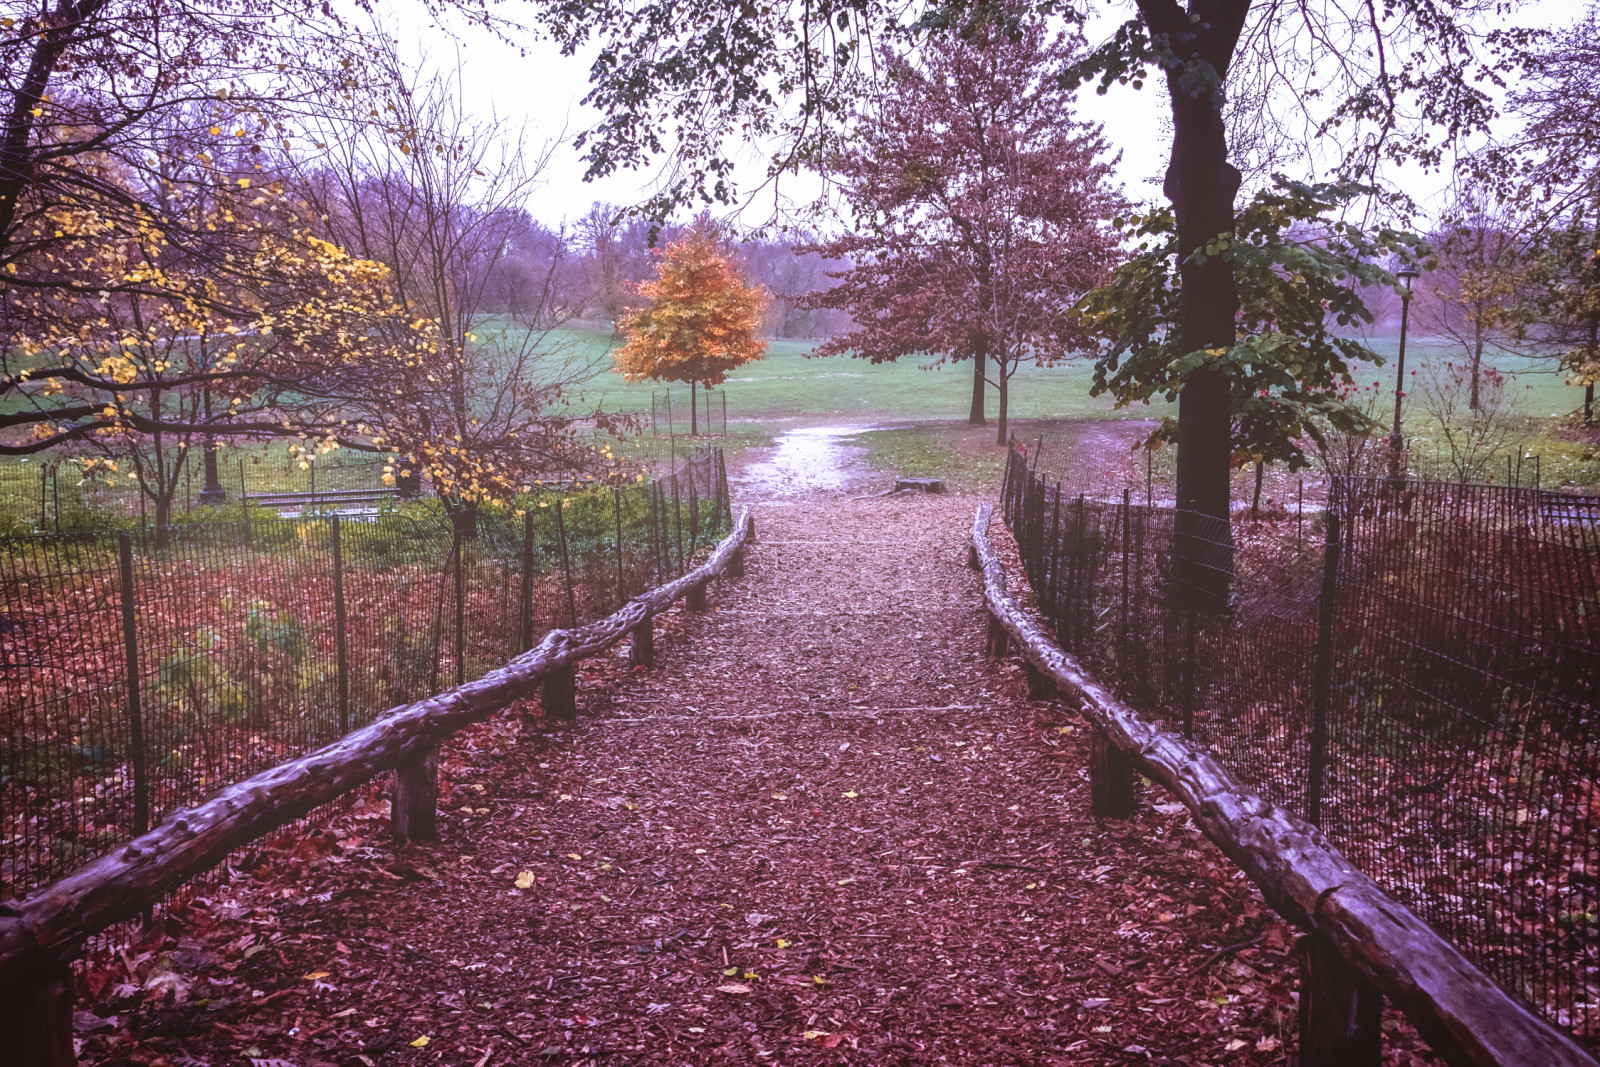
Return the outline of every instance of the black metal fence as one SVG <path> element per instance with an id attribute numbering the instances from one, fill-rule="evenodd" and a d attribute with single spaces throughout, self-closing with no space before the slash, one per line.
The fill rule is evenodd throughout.
<path id="1" fill-rule="evenodd" d="M 696 551 L 714 545 L 732 521 L 721 451 L 707 450 L 657 481 L 550 492 L 520 499 L 512 507 L 452 515 L 436 502 L 385 508 L 375 515 L 286 518 L 0 539 L 0 900 L 57 877 L 217 788 L 327 743 L 383 711 L 484 673 L 534 645 L 548 629 L 590 621 L 691 567 Z"/>
<path id="2" fill-rule="evenodd" d="M 1030 468 L 1026 450 L 1014 447 L 1008 459 L 1003 506 L 1032 586 L 1062 645 L 1149 717 L 1195 737 L 1269 798 L 1320 825 L 1349 858 L 1453 940 L 1516 996 L 1592 1043 L 1600 1040 L 1600 533 L 1600 499 L 1499 486 L 1345 479 L 1332 482 L 1325 511 L 1235 524 L 1144 503 L 1142 492 L 1122 486 L 1100 499 L 1065 492 Z M 1195 584 L 1214 591 L 1221 578 L 1229 590 L 1226 611 L 1193 611 Z M 1175 553 L 1180 538 L 1192 540 L 1191 551 Z"/>

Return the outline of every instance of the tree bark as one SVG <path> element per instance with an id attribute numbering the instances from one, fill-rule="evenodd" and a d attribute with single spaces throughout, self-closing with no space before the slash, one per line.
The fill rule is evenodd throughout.
<path id="1" fill-rule="evenodd" d="M 969 425 L 979 426 L 986 425 L 984 403 L 985 399 L 984 395 L 985 375 L 987 360 L 987 344 L 980 340 L 973 356 L 974 370 L 971 403 L 969 411 Z"/>
<path id="2" fill-rule="evenodd" d="M 1225 125 L 1221 111 L 1221 87 L 1249 6 L 1247 0 L 1223 0 L 1204 22 L 1191 22 L 1179 4 L 1140 0 L 1140 11 L 1152 34 L 1166 34 L 1181 62 L 1166 71 L 1175 135 L 1163 189 L 1174 207 L 1181 256 L 1177 336 L 1181 352 L 1234 346 L 1239 296 L 1231 262 L 1213 254 L 1200 264 L 1191 256 L 1223 233 L 1234 233 L 1235 200 L 1242 176 L 1229 162 Z M 1178 516 L 1174 557 L 1174 592 L 1195 610 L 1216 615 L 1227 610 L 1232 574 L 1232 547 L 1229 526 L 1229 475 L 1231 468 L 1230 380 L 1222 373 L 1204 364 L 1189 374 L 1179 393 L 1177 472 Z M 1215 93 L 1205 83 L 1215 75 Z"/>
<path id="3" fill-rule="evenodd" d="M 996 357 L 998 372 L 997 380 L 998 400 L 997 432 L 996 443 L 1004 447 L 1008 441 L 1008 396 L 1009 376 L 1007 372 L 1005 359 L 1003 353 Z"/>

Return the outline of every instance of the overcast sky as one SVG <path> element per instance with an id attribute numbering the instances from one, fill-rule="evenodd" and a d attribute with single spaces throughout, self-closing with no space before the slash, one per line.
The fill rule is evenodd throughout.
<path id="1" fill-rule="evenodd" d="M 527 124 L 530 143 L 573 136 L 597 120 L 598 114 L 581 103 L 588 90 L 588 57 L 563 57 L 555 44 L 532 36 L 508 44 L 483 31 L 453 27 L 448 34 L 430 23 L 420 3 L 404 0 L 382 8 L 403 46 L 438 66 L 453 67 L 461 59 L 469 107 Z M 1121 153 L 1118 175 L 1128 196 L 1136 201 L 1157 198 L 1169 140 L 1161 122 L 1166 96 L 1153 81 L 1140 91 L 1118 86 L 1102 97 L 1087 89 L 1080 94 L 1080 117 L 1105 123 L 1110 141 Z M 570 142 L 555 152 L 534 206 L 535 216 L 552 225 L 581 216 L 595 200 L 625 205 L 641 201 L 650 187 L 651 173 L 625 173 L 592 183 L 583 182 L 584 164 Z M 1517 22 L 1525 25 L 1566 26 L 1581 18 L 1584 0 L 1534 0 L 1518 13 Z M 1408 186 L 1425 200 L 1445 183 L 1442 176 L 1407 175 Z M 745 210 L 746 221 L 761 222 L 772 214 L 773 200 L 766 194 Z M 751 192 L 764 171 L 753 153 L 742 186 Z M 499 8 L 510 18 L 532 22 L 520 13 L 529 9 L 513 0 Z M 811 195 L 816 185 L 803 182 L 794 185 L 796 192 Z M 1128 14 L 1119 12 L 1104 21 L 1108 30 Z M 1092 41 L 1101 27 L 1091 26 Z"/>

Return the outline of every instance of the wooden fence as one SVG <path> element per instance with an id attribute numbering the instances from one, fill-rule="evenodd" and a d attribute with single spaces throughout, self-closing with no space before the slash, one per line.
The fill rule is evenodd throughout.
<path id="1" fill-rule="evenodd" d="M 559 719 L 575 716 L 575 665 L 633 635 L 632 661 L 648 667 L 653 658 L 653 617 L 686 596 L 691 610 L 704 610 L 707 583 L 719 575 L 743 576 L 743 547 L 755 537 L 749 509 L 700 567 L 631 601 L 609 617 L 583 627 L 550 631 L 537 647 L 483 677 L 390 712 L 321 749 L 227 787 L 192 809 L 177 811 L 144 835 L 16 901 L 0 903 L 0 1033 L 8 1044 L 0 1058 L 19 1067 L 62 1067 L 73 1064 L 70 964 L 91 935 L 146 912 L 187 881 L 221 862 L 231 851 L 326 804 L 383 772 L 395 772 L 390 822 L 397 841 L 433 838 L 437 793 L 437 752 L 442 739 L 539 690 L 545 714 Z"/>
<path id="2" fill-rule="evenodd" d="M 972 532 L 971 564 L 983 574 L 985 604 L 989 613 L 988 652 L 1002 656 L 1013 645 L 1025 661 L 1031 690 L 1039 696 L 1053 689 L 1076 700 L 1092 724 L 1090 780 L 1092 813 L 1105 818 L 1126 818 L 1137 804 L 1135 771 L 1171 792 L 1187 806 L 1197 826 L 1253 880 L 1275 911 L 1301 929 L 1300 1067 L 1374 1067 L 1381 1062 L 1380 1018 L 1384 997 L 1400 1007 L 1434 1049 L 1452 1065 L 1545 1067 L 1597 1067 L 1597 1061 L 1573 1039 L 1517 1002 L 1414 913 L 1392 898 L 1330 845 L 1317 828 L 1261 798 L 1210 754 L 1179 735 L 1155 728 L 1089 676 L 1006 591 L 1005 571 L 986 535 L 992 506 L 980 506 Z"/>

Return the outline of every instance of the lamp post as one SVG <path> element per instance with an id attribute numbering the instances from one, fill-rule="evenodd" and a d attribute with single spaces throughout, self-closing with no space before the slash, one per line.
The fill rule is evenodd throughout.
<path id="1" fill-rule="evenodd" d="M 1396 375 L 1394 416 L 1389 441 L 1391 453 L 1389 474 L 1391 482 L 1397 487 L 1403 483 L 1402 462 L 1404 443 L 1402 432 L 1402 401 L 1404 393 L 1405 356 L 1410 302 L 1413 294 L 1412 283 L 1419 275 L 1415 269 L 1404 267 L 1396 272 L 1396 276 L 1403 281 L 1402 302 L 1402 319 Z"/>

